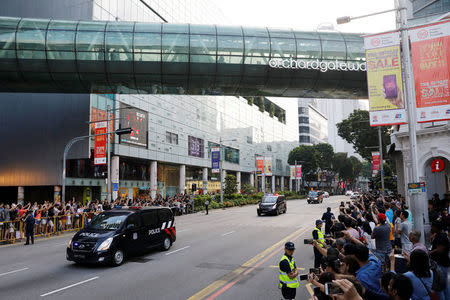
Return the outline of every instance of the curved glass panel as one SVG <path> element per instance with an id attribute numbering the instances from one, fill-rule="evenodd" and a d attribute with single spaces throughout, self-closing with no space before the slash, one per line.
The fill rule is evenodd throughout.
<path id="1" fill-rule="evenodd" d="M 161 51 L 161 34 L 157 33 L 139 33 L 137 31 L 134 35 L 134 52 L 137 53 L 160 53 Z"/>
<path id="2" fill-rule="evenodd" d="M 252 37 L 247 36 L 244 38 L 245 42 L 245 56 L 265 56 L 268 58 L 270 54 L 270 45 L 269 38 L 266 38 Z"/>
<path id="3" fill-rule="evenodd" d="M 163 23 L 162 29 L 162 33 L 181 33 L 188 34 L 189 32 L 189 25 L 187 24 L 173 24 Z"/>
<path id="4" fill-rule="evenodd" d="M 190 27 L 190 34 L 204 34 L 215 35 L 216 33 L 216 29 L 214 25 L 197 25 L 191 24 Z"/>
<path id="5" fill-rule="evenodd" d="M 271 57 L 279 57 L 283 58 L 296 57 L 296 48 L 295 39 L 277 38 L 271 38 Z"/>
<path id="6" fill-rule="evenodd" d="M 49 25 L 48 28 L 50 30 L 76 30 L 77 24 L 77 22 L 70 21 L 52 20 L 51 20 Z"/>
<path id="7" fill-rule="evenodd" d="M 296 39 L 297 47 L 297 58 L 302 59 L 319 59 L 322 57 L 321 44 L 320 40 L 300 39 Z"/>
<path id="8" fill-rule="evenodd" d="M 216 26 L 218 36 L 225 35 L 242 36 L 243 34 L 242 28 L 237 26 L 233 27 L 223 26 Z"/>
<path id="9" fill-rule="evenodd" d="M 189 35 L 185 34 L 164 34 L 162 37 L 162 52 L 163 54 L 168 53 L 184 53 L 188 54 L 189 52 Z"/>
<path id="10" fill-rule="evenodd" d="M 104 49 L 104 32 L 92 31 L 79 31 L 77 32 L 76 41 L 76 51 L 87 51 L 96 52 L 103 51 Z"/>
<path id="11" fill-rule="evenodd" d="M 159 33 L 161 32 L 162 24 L 160 23 L 136 23 L 135 26 L 135 32 L 146 32 Z"/>
<path id="12" fill-rule="evenodd" d="M 270 37 L 266 28 L 255 28 L 243 27 L 243 30 L 244 36 L 263 37 Z"/>

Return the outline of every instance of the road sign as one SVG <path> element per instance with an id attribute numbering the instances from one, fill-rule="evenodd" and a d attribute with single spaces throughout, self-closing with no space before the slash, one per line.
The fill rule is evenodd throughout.
<path id="1" fill-rule="evenodd" d="M 408 193 L 413 194 L 417 194 L 426 192 L 426 183 L 424 182 L 418 182 L 414 183 L 408 183 Z"/>

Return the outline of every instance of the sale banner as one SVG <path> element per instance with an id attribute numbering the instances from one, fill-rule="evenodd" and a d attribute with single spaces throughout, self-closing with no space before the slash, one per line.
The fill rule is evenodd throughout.
<path id="1" fill-rule="evenodd" d="M 258 175 L 262 175 L 264 171 L 264 158 L 262 157 L 256 157 L 256 174 Z"/>
<path id="2" fill-rule="evenodd" d="M 265 176 L 272 176 L 272 157 L 265 157 L 264 160 L 264 172 Z"/>
<path id="3" fill-rule="evenodd" d="M 107 154 L 106 147 L 106 141 L 107 137 L 105 133 L 107 133 L 107 122 L 98 122 L 96 123 L 95 124 L 95 135 L 94 154 L 94 164 L 97 165 L 106 164 L 106 158 Z M 101 134 L 103 135 L 98 135 Z"/>
<path id="4" fill-rule="evenodd" d="M 450 21 L 445 21 L 415 28 L 410 30 L 411 50 L 416 97 L 417 115 L 417 119 L 419 123 L 438 121 L 450 120 L 450 91 L 449 87 L 450 73 Z"/>
<path id="5" fill-rule="evenodd" d="M 369 102 L 370 126 L 378 126 L 402 124 L 406 124 L 407 120 L 405 109 L 405 103 L 403 95 L 403 90 L 401 66 L 400 45 L 399 32 L 390 32 L 381 34 L 366 36 L 364 38 L 364 43 L 366 52 L 367 72 L 367 78 Z"/>
<path id="6" fill-rule="evenodd" d="M 380 152 L 372 152 L 372 177 L 375 177 L 378 172 L 380 169 L 381 163 L 380 156 Z"/>

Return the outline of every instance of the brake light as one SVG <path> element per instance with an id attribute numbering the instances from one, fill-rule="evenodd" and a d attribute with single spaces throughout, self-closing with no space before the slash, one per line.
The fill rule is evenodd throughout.
<path id="1" fill-rule="evenodd" d="M 130 209 L 134 209 L 138 210 L 141 209 L 141 206 L 131 206 Z"/>

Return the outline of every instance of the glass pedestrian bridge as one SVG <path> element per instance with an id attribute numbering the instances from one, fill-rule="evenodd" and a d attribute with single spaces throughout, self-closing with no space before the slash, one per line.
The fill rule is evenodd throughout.
<path id="1" fill-rule="evenodd" d="M 257 28 L 208 25 L 94 21 L 72 21 L 0 17 L 0 92 L 32 92 L 134 94 L 172 94 L 266 96 L 334 98 L 367 98 L 367 91 L 363 40 L 360 35 L 335 32 L 309 32 L 286 29 Z"/>

